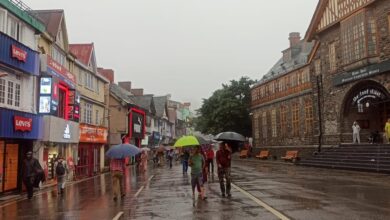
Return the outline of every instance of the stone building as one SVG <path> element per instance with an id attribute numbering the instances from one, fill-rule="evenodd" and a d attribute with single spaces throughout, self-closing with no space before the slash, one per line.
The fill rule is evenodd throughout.
<path id="1" fill-rule="evenodd" d="M 390 71 L 390 0 L 320 0 L 306 34 L 306 39 L 310 41 L 316 40 L 315 51 L 311 65 L 311 69 L 318 80 L 320 94 L 322 123 L 320 128 L 322 145 L 331 145 L 352 142 L 352 124 L 355 120 L 361 125 L 361 142 L 368 142 L 368 138 L 371 132 L 378 131 L 382 133 L 386 119 L 390 117 Z"/>
<path id="2" fill-rule="evenodd" d="M 314 125 L 317 118 L 315 115 L 315 103 L 313 95 L 313 81 L 310 72 L 310 57 L 314 43 L 302 40 L 299 33 L 294 32 L 289 34 L 290 46 L 287 50 L 282 51 L 283 55 L 265 76 L 255 85 L 251 89 L 252 102 L 251 106 L 252 116 L 254 145 L 257 147 L 267 147 L 302 146 L 302 145 L 313 146 L 316 142 L 316 137 L 317 133 L 314 129 Z"/>

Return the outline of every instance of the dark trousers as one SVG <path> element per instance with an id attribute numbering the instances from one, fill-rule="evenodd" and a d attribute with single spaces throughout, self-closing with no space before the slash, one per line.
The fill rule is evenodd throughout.
<path id="1" fill-rule="evenodd" d="M 187 173 L 188 169 L 188 161 L 184 160 L 183 161 L 183 173 Z"/>
<path id="2" fill-rule="evenodd" d="M 28 199 L 31 199 L 33 196 L 33 187 L 34 177 L 28 177 L 23 180 L 25 181 L 23 181 L 26 187 L 27 191 L 27 195 Z"/>
<path id="3" fill-rule="evenodd" d="M 231 180 L 230 171 L 230 167 L 226 168 L 218 168 L 218 176 L 220 184 L 221 193 L 224 194 L 226 194 L 225 193 L 229 195 L 231 190 Z M 224 179 L 226 179 L 226 189 L 225 186 Z"/>
<path id="4" fill-rule="evenodd" d="M 172 162 L 173 158 L 171 157 L 169 157 L 168 161 L 169 159 L 169 167 L 172 168 Z"/>
<path id="5" fill-rule="evenodd" d="M 214 166 L 213 159 L 207 159 L 206 163 L 208 167 L 208 172 L 213 174 L 214 172 Z M 210 171 L 211 168 L 211 173 Z"/>

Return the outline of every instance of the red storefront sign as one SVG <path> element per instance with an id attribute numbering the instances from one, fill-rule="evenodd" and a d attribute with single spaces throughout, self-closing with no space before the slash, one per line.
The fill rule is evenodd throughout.
<path id="1" fill-rule="evenodd" d="M 15 58 L 20 61 L 26 62 L 27 56 L 27 52 L 20 48 L 14 45 L 11 46 L 12 54 L 12 58 Z"/>
<path id="2" fill-rule="evenodd" d="M 32 129 L 32 118 L 27 118 L 19 116 L 14 116 L 14 127 L 16 131 L 31 131 Z"/>
<path id="3" fill-rule="evenodd" d="M 49 56 L 47 56 L 47 66 L 51 68 L 57 72 L 59 74 L 60 74 L 67 79 L 74 83 L 76 82 L 75 77 L 74 75 L 70 73 L 67 69 L 60 64 L 58 63 Z"/>
<path id="4" fill-rule="evenodd" d="M 103 144 L 107 143 L 107 135 L 108 133 L 107 128 L 94 126 L 84 124 L 80 124 L 79 129 L 80 127 L 80 142 L 93 143 L 99 143 Z"/>

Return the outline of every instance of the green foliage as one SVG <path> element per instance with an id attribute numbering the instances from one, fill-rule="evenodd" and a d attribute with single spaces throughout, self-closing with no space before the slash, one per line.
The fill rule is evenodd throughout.
<path id="1" fill-rule="evenodd" d="M 203 103 L 201 108 L 197 110 L 199 116 L 194 121 L 196 130 L 200 131 L 205 134 L 217 134 L 224 131 L 234 131 L 246 136 L 251 136 L 251 120 L 249 115 L 250 111 L 250 99 L 251 101 L 250 87 L 256 82 L 246 77 L 241 77 L 238 81 L 234 80 L 230 81 L 230 85 L 223 84 L 221 89 L 216 90 L 209 99 L 203 99 Z"/>

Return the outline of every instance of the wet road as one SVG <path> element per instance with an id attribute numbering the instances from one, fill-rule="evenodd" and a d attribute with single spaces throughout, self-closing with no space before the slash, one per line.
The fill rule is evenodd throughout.
<path id="1" fill-rule="evenodd" d="M 68 186 L 64 197 L 57 196 L 56 191 L 43 192 L 39 193 L 30 201 L 25 199 L 6 205 L 0 205 L 0 219 L 113 219 L 116 215 L 122 219 L 281 219 L 389 219 L 390 213 L 390 177 L 386 175 L 341 171 L 292 166 L 263 162 L 254 162 L 246 160 L 240 160 L 233 163 L 233 179 L 236 187 L 232 188 L 232 198 L 221 198 L 216 177 L 207 184 L 208 199 L 204 201 L 197 198 L 193 201 L 190 186 L 190 177 L 182 174 L 180 165 L 176 165 L 173 169 L 163 168 L 150 168 L 147 174 L 138 175 L 133 167 L 128 170 L 127 177 L 127 194 L 123 201 L 113 202 L 111 192 L 111 181 L 109 175 L 104 175 Z"/>

